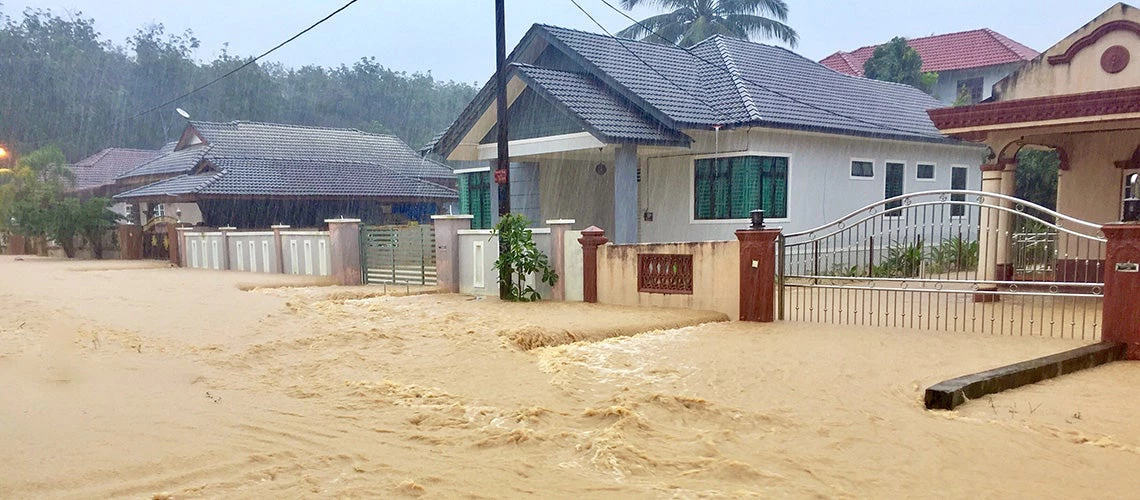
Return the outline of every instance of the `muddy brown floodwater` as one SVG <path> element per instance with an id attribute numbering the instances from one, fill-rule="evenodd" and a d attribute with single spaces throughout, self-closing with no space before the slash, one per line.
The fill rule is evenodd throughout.
<path id="1" fill-rule="evenodd" d="M 969 403 L 956 412 L 927 412 L 921 406 L 923 388 L 943 379 L 1082 345 L 1077 341 L 786 323 L 767 325 L 729 323 L 716 313 L 550 303 L 510 304 L 453 295 L 386 296 L 374 288 L 306 288 L 304 279 L 174 269 L 139 263 L 77 263 L 0 257 L 0 498 L 36 498 L 499 497 L 707 498 L 712 497 L 944 497 L 1125 498 L 1136 494 L 1140 467 L 1140 365 L 1120 363 Z"/>

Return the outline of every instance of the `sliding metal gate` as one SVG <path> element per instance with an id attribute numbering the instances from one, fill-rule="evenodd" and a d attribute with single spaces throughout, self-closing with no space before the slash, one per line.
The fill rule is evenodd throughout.
<path id="1" fill-rule="evenodd" d="M 364 281 L 368 284 L 400 284 L 432 286 L 436 285 L 435 234 L 433 226 L 410 225 L 412 226 L 369 226 L 362 229 L 361 236 L 361 244 Z"/>
<path id="2" fill-rule="evenodd" d="M 1037 205 L 1003 195 L 974 191 L 945 190 L 907 194 L 870 205 L 838 220 L 811 230 L 782 236 L 778 303 L 779 318 L 810 322 L 1091 339 L 1099 338 L 1103 295 L 1105 243 L 1101 226 L 1071 218 Z"/>

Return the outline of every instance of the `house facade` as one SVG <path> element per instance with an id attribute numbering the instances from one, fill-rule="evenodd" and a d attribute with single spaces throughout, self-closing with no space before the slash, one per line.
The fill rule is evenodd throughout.
<path id="1" fill-rule="evenodd" d="M 939 79 L 931 93 L 944 104 L 950 105 L 958 101 L 960 90 L 968 99 L 968 105 L 991 98 L 993 85 L 1018 69 L 1024 63 L 1038 56 L 1038 52 L 990 29 L 979 29 L 955 33 L 908 39 L 908 44 L 917 51 L 923 60 L 922 72 L 937 72 Z M 820 61 L 823 65 L 842 73 L 857 76 L 864 76 L 864 64 L 871 58 L 878 45 L 859 48 L 850 52 L 837 52 Z"/>
<path id="2" fill-rule="evenodd" d="M 550 26 L 535 25 L 511 54 L 508 76 L 511 209 L 535 220 L 568 219 L 605 228 L 615 243 L 725 240 L 746 225 L 750 210 L 763 209 L 769 222 L 791 231 L 816 227 L 871 203 L 906 193 L 941 188 L 978 188 L 984 148 L 944 137 L 933 125 L 925 112 L 942 104 L 912 87 L 840 74 L 785 49 L 716 36 L 688 49 L 616 38 Z M 435 152 L 450 160 L 493 162 L 496 156 L 497 125 L 492 79 L 435 145 Z M 476 215 L 476 227 L 487 227 L 494 222 L 495 181 L 488 167 L 459 170 L 460 211 Z"/>
<path id="3" fill-rule="evenodd" d="M 146 215 L 133 221 L 138 223 L 158 217 L 155 210 L 162 206 L 166 215 L 185 223 L 248 228 L 283 224 L 298 227 L 320 226 L 324 220 L 349 216 L 358 217 L 372 224 L 428 223 L 432 214 L 446 213 L 456 201 L 455 176 L 449 167 L 422 157 L 397 137 L 353 130 L 240 121 L 221 123 L 191 121 L 170 151 L 118 176 L 115 184 L 126 189 L 113 199 L 139 208 L 133 212 Z"/>

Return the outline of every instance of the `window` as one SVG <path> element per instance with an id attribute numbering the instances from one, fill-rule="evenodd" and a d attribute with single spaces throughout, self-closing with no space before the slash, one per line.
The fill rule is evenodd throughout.
<path id="1" fill-rule="evenodd" d="M 957 81 L 958 97 L 959 100 L 965 100 L 964 104 L 976 104 L 982 100 L 984 79 L 981 77 L 966 79 Z"/>
<path id="2" fill-rule="evenodd" d="M 893 163 L 887 162 L 886 168 L 885 199 L 901 196 L 903 192 L 905 164 L 901 163 Z M 902 207 L 902 202 L 899 200 L 890 202 L 886 204 L 887 216 L 894 217 L 901 216 L 902 210 L 896 210 Z"/>
<path id="3" fill-rule="evenodd" d="M 164 204 L 158 204 L 153 207 L 153 218 L 165 217 L 165 208 Z"/>
<path id="4" fill-rule="evenodd" d="M 951 189 L 956 190 L 962 190 L 966 189 L 967 175 L 967 169 L 963 167 L 952 167 Z M 951 217 L 963 217 L 965 214 L 966 205 L 957 204 L 951 205 Z M 951 201 L 956 202 L 964 202 L 966 199 L 965 195 L 959 194 L 951 194 Z"/>
<path id="5" fill-rule="evenodd" d="M 752 210 L 763 209 L 768 218 L 787 218 L 787 187 L 788 157 L 750 156 L 734 157 L 696 160 L 694 166 L 694 220 L 748 219 Z"/>
<path id="6" fill-rule="evenodd" d="M 472 229 L 491 229 L 491 174 L 489 170 L 480 171 L 460 173 L 458 176 L 459 207 L 460 213 L 473 215 Z"/>
<path id="7" fill-rule="evenodd" d="M 874 167 L 872 161 L 856 160 L 851 161 L 851 177 L 856 178 L 874 178 Z"/>
<path id="8" fill-rule="evenodd" d="M 935 178 L 935 164 L 926 164 L 920 163 L 917 164 L 916 179 L 924 181 L 933 181 Z"/>

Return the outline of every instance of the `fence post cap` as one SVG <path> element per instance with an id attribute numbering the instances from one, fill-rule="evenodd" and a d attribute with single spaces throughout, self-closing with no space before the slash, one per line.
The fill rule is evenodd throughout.
<path id="1" fill-rule="evenodd" d="M 219 227 L 218 230 L 221 231 L 234 231 L 238 229 L 235 227 L 229 226 L 225 226 L 223 227 Z"/>
<path id="2" fill-rule="evenodd" d="M 277 230 L 285 229 L 289 229 L 292 227 L 289 225 L 273 225 L 269 228 Z"/>
<path id="3" fill-rule="evenodd" d="M 583 235 L 596 236 L 604 235 L 606 231 L 596 226 L 590 226 L 582 231 Z"/>
<path id="4" fill-rule="evenodd" d="M 577 221 L 574 219 L 554 219 L 552 220 L 547 220 L 546 223 L 548 225 L 572 225 Z"/>
<path id="5" fill-rule="evenodd" d="M 467 214 L 445 214 L 441 215 L 432 215 L 430 216 L 432 220 L 458 220 L 473 219 L 475 215 Z"/>
<path id="6" fill-rule="evenodd" d="M 358 224 L 363 221 L 360 219 L 352 219 L 340 218 L 338 219 L 326 219 L 324 222 L 327 224 L 343 223 L 344 224 L 356 223 Z"/>

